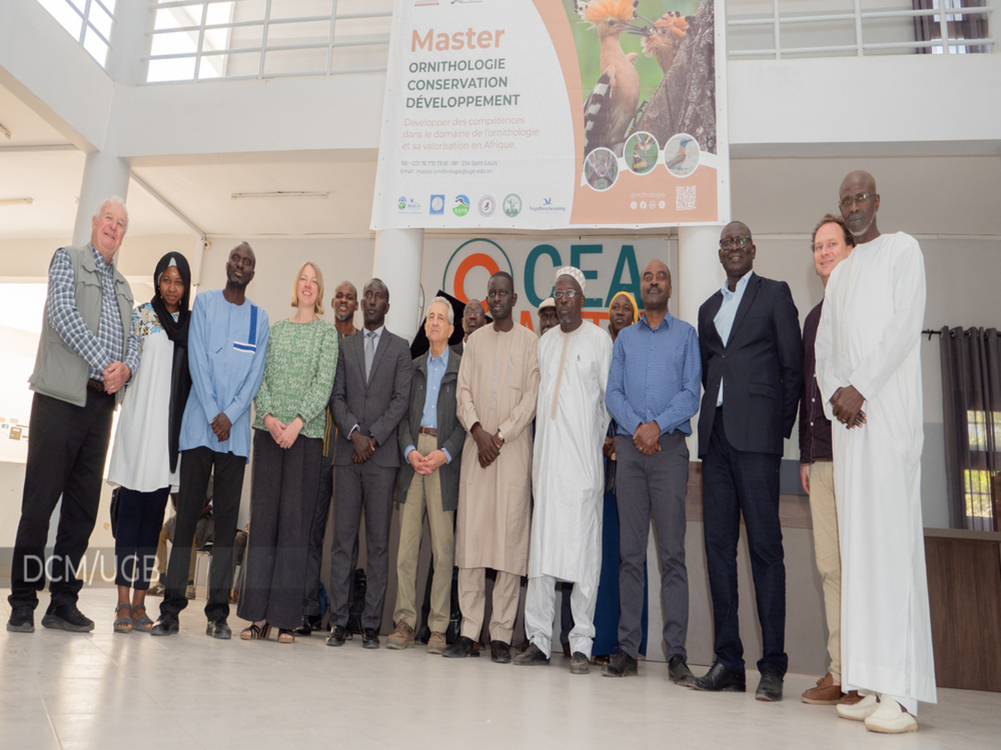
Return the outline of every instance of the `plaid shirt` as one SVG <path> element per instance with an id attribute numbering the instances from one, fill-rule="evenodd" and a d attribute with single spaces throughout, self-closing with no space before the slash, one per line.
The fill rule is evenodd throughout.
<path id="1" fill-rule="evenodd" d="M 103 381 L 103 372 L 112 362 L 118 360 L 118 353 L 122 351 L 124 333 L 121 322 L 119 306 L 114 288 L 114 264 L 106 262 L 93 246 L 88 244 L 102 278 L 102 303 L 99 327 L 96 336 L 86 325 L 76 305 L 75 282 L 72 261 L 64 247 L 57 250 L 49 271 L 46 311 L 48 321 L 67 345 L 90 365 L 89 378 Z M 128 349 L 124 362 L 134 377 L 138 367 L 141 341 L 134 331 L 129 331 Z"/>

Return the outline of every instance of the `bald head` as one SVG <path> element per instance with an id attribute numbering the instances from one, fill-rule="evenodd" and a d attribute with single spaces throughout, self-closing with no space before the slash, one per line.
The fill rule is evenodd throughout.
<path id="1" fill-rule="evenodd" d="M 641 275 L 640 284 L 641 297 L 645 310 L 652 312 L 656 311 L 663 313 L 667 309 L 672 290 L 670 272 L 665 263 L 655 258 L 647 263 Z"/>
<path id="2" fill-rule="evenodd" d="M 353 316 L 358 308 L 358 299 L 357 290 L 352 282 L 345 280 L 336 287 L 334 297 L 331 302 L 336 319 L 342 323 L 353 320 Z"/>
<path id="3" fill-rule="evenodd" d="M 864 170 L 857 170 L 848 174 L 842 182 L 839 193 L 839 205 L 842 216 L 857 244 L 869 242 L 880 236 L 876 221 L 876 215 L 879 209 L 880 201 L 874 177 Z"/>

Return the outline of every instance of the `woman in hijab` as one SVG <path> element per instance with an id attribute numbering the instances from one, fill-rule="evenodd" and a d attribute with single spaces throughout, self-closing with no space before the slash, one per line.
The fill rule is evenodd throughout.
<path id="1" fill-rule="evenodd" d="M 108 483 L 118 487 L 118 512 L 116 529 L 116 582 L 119 592 L 113 631 L 127 633 L 133 630 L 148 631 L 154 622 L 147 615 L 144 602 L 154 564 L 155 553 L 169 493 L 177 490 L 179 473 L 179 436 L 182 416 L 191 386 L 187 360 L 187 343 L 191 278 L 188 261 L 181 253 L 169 252 L 160 259 L 154 273 L 154 295 L 151 302 L 135 307 L 131 325 L 142 342 L 140 364 L 128 384 L 116 433 L 108 476 Z"/>
<path id="2" fill-rule="evenodd" d="M 610 655 L 617 650 L 620 607 L 619 594 L 619 565 L 620 561 L 619 526 L 615 481 L 616 467 L 615 442 L 617 429 L 613 420 L 609 426 L 604 444 L 606 485 L 605 489 L 602 532 L 602 560 L 594 619 L 595 633 L 592 650 L 594 664 L 607 664 Z M 614 295 L 609 306 L 609 324 L 608 329 L 614 343 L 620 331 L 638 321 L 639 313 L 635 298 L 629 292 L 621 291 Z M 647 640 L 648 600 L 647 595 L 646 572 L 644 567 L 644 596 L 642 618 L 642 637 L 639 651 L 645 655 Z"/>

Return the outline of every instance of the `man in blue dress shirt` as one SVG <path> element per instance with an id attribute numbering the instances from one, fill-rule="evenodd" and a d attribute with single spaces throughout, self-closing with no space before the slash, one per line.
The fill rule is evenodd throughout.
<path id="1" fill-rule="evenodd" d="M 187 604 L 185 592 L 193 538 L 204 501 L 209 478 L 213 471 L 215 535 L 208 599 L 205 608 L 208 624 L 206 632 L 211 637 L 229 639 L 232 633 L 226 621 L 229 613 L 229 594 L 232 583 L 232 547 L 236 531 L 244 475 L 250 448 L 250 407 L 262 380 L 270 324 L 266 312 L 247 299 L 244 292 L 255 274 L 256 258 L 249 244 L 243 242 L 232 250 L 226 265 L 227 283 L 223 290 L 207 291 L 197 296 L 192 310 L 188 346 L 192 387 L 183 416 L 180 439 L 181 463 L 176 532 L 168 566 L 165 596 L 151 634 L 159 637 L 178 633 L 178 614 Z"/>
<path id="2" fill-rule="evenodd" d="M 685 562 L 686 496 L 690 456 L 685 439 L 691 432 L 690 420 L 698 412 L 701 374 L 698 338 L 692 325 L 673 317 L 667 309 L 672 290 L 669 268 L 656 258 L 645 267 L 640 280 L 644 313 L 638 322 L 621 331 L 615 341 L 605 405 L 617 425 L 617 492 L 620 526 L 620 617 L 618 631 L 619 651 L 602 670 L 602 676 L 618 677 L 637 674 L 637 662 L 642 635 L 642 615 L 644 592 L 644 569 L 651 512 L 654 517 L 662 573 L 661 594 L 664 618 L 663 637 L 666 643 L 670 678 L 681 685 L 690 677 L 685 646 L 688 621 L 688 582 Z"/>

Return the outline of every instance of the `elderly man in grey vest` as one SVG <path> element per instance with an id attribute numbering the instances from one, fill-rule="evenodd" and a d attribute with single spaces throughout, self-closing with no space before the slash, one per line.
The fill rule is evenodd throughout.
<path id="1" fill-rule="evenodd" d="M 33 632 L 38 592 L 49 576 L 50 604 L 41 622 L 43 627 L 89 633 L 95 624 L 75 606 L 83 583 L 76 575 L 96 520 L 104 465 L 111 432 L 113 411 L 139 362 L 139 340 L 130 330 L 133 297 L 127 282 L 116 266 L 116 255 L 129 224 L 123 199 L 114 196 L 102 202 L 93 215 L 91 241 L 87 246 L 58 248 L 50 264 L 46 305 L 34 372 L 29 381 L 34 394 L 29 426 L 29 444 L 21 513 L 12 560 L 9 632 Z M 63 497 L 54 552 L 50 560 L 43 557 L 51 517 L 59 498 Z"/>

